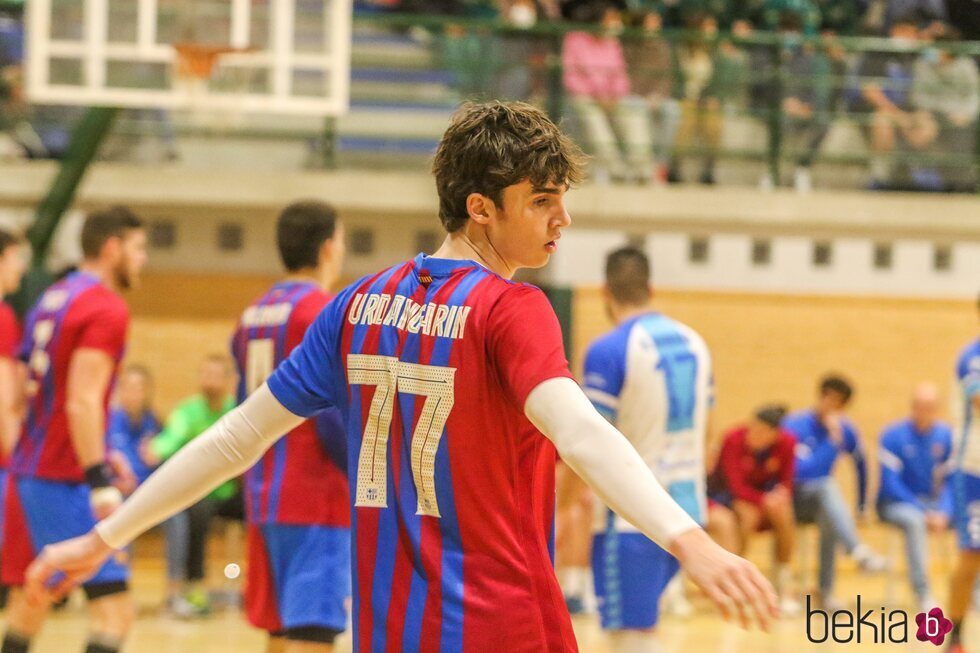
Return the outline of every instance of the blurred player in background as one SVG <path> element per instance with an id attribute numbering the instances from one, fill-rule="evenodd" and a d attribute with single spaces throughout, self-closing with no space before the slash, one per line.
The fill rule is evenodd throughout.
<path id="1" fill-rule="evenodd" d="M 5 493 L 7 462 L 19 436 L 23 414 L 22 388 L 25 372 L 18 356 L 21 334 L 20 324 L 12 308 L 5 302 L 0 301 L 0 559 L 2 559 L 3 506 Z M 0 296 L 7 296 L 17 291 L 26 268 L 26 257 L 21 240 L 6 230 L 0 230 Z M 6 586 L 0 586 L 0 607 L 6 602 Z"/>
<path id="2" fill-rule="evenodd" d="M 595 408 L 624 434 L 675 501 L 699 524 L 706 522 L 705 473 L 705 447 L 710 409 L 713 403 L 712 361 L 706 343 L 693 329 L 652 309 L 651 269 L 647 256 L 635 247 L 624 247 L 609 254 L 606 260 L 604 298 L 608 315 L 618 326 L 589 345 L 584 364 L 585 391 Z M 613 511 L 605 509 L 593 539 L 592 562 L 602 627 L 609 633 L 613 653 L 644 653 L 657 646 L 653 630 L 658 621 L 660 596 L 679 569 L 678 560 Z"/>
<path id="3" fill-rule="evenodd" d="M 207 545 L 212 519 L 227 506 L 241 500 L 237 480 L 230 480 L 216 487 L 209 495 L 165 522 L 168 584 L 167 607 L 171 614 L 179 618 L 191 618 L 210 614 L 211 606 L 206 584 Z M 181 401 L 168 416 L 163 429 L 157 436 L 144 442 L 140 453 L 145 464 L 150 467 L 156 467 L 207 430 L 234 407 L 236 402 L 232 391 L 235 379 L 234 364 L 226 354 L 216 353 L 205 357 L 201 364 L 199 374 L 199 392 Z"/>
<path id="4" fill-rule="evenodd" d="M 246 614 L 251 624 L 270 633 L 268 653 L 329 653 L 337 636 L 346 629 L 351 588 L 349 491 L 346 473 L 346 437 L 340 412 L 332 407 L 316 418 L 304 422 L 270 448 L 246 476 L 245 493 L 248 528 L 248 571 L 245 596 Z M 288 275 L 244 311 L 231 344 L 239 373 L 239 401 L 244 401 L 300 343 L 307 330 L 331 298 L 327 291 L 338 279 L 344 256 L 343 230 L 332 207 L 319 202 L 308 201 L 291 204 L 279 216 L 277 227 L 278 250 Z"/>
<path id="5" fill-rule="evenodd" d="M 709 531 L 726 549 L 742 555 L 751 536 L 760 531 L 771 529 L 774 534 L 776 563 L 775 584 L 780 596 L 780 608 L 784 616 L 799 613 L 801 606 L 793 595 L 791 562 L 795 539 L 796 524 L 793 509 L 794 450 L 796 442 L 790 433 L 779 427 L 786 413 L 785 407 L 769 404 L 757 409 L 748 424 L 735 427 L 724 435 L 717 463 L 708 478 L 709 506 Z"/>
<path id="6" fill-rule="evenodd" d="M 821 380 L 817 403 L 813 408 L 794 412 L 784 420 L 782 426 L 797 438 L 794 495 L 794 511 L 799 522 L 818 524 L 820 536 L 819 587 L 819 598 L 825 610 L 832 611 L 840 607 L 833 595 L 837 548 L 839 544 L 855 560 L 862 571 L 879 572 L 887 568 L 888 562 L 860 540 L 854 520 L 832 475 L 833 467 L 839 453 L 848 453 L 854 461 L 857 479 L 857 514 L 863 516 L 866 509 L 867 465 L 860 437 L 854 424 L 844 412 L 853 394 L 853 388 L 847 380 L 837 375 L 828 375 Z"/>
<path id="7" fill-rule="evenodd" d="M 950 480 L 954 506 L 954 523 L 957 529 L 960 552 L 958 564 L 952 575 L 948 605 L 950 620 L 954 623 L 950 637 L 950 653 L 961 653 L 965 651 L 961 636 L 962 624 L 970 603 L 971 593 L 980 568 L 980 337 L 964 348 L 956 363 L 957 390 L 954 407 L 957 424 L 953 474 Z"/>
<path id="8" fill-rule="evenodd" d="M 118 507 L 122 500 L 121 485 L 132 481 L 107 462 L 106 425 L 109 392 L 125 346 L 129 317 L 128 306 L 119 294 L 135 285 L 146 260 L 146 238 L 141 221 L 126 208 L 116 207 L 89 215 L 82 228 L 81 243 L 84 260 L 78 269 L 46 290 L 28 316 L 21 354 L 28 362 L 27 417 L 11 462 L 7 488 L 2 581 L 12 587 L 7 616 L 7 631 L 0 649 L 4 653 L 28 652 L 31 640 L 41 628 L 51 604 L 29 600 L 21 588 L 29 561 L 47 544 L 83 533 Z M 89 600 L 90 632 L 86 653 L 117 653 L 135 617 L 128 593 L 128 565 L 122 552 L 108 559 L 83 586 Z"/>
<path id="9" fill-rule="evenodd" d="M 354 651 L 403 650 L 459 652 L 574 653 L 578 648 L 551 562 L 549 538 L 553 528 L 556 452 L 608 504 L 678 558 L 692 580 L 701 585 L 726 615 L 739 615 L 746 626 L 756 619 L 765 627 L 777 613 L 775 592 L 754 565 L 720 548 L 666 492 L 627 440 L 597 413 L 567 368 L 558 320 L 540 289 L 509 280 L 519 268 L 542 268 L 557 250 L 562 229 L 571 223 L 563 202 L 568 185 L 582 179 L 581 154 L 542 111 L 527 104 L 491 102 L 461 107 L 440 142 L 433 165 L 446 239 L 434 256 L 421 255 L 355 282 L 332 300 L 288 359 L 238 408 L 156 471 L 123 507 L 87 535 L 46 548 L 31 570 L 31 593 L 40 599 L 55 596 L 89 575 L 116 548 L 203 494 L 212 486 L 249 468 L 275 440 L 325 408 L 340 407 L 347 421 L 349 475 L 352 485 Z M 45 586 L 61 573 L 65 579 L 53 591 Z"/>
<path id="10" fill-rule="evenodd" d="M 124 455 L 135 477 L 137 484 L 141 484 L 152 473 L 153 467 L 146 464 L 140 453 L 146 442 L 158 434 L 161 428 L 159 421 L 152 408 L 153 380 L 151 373 L 145 366 L 137 364 L 128 364 L 119 376 L 115 391 L 115 404 L 110 411 L 107 429 L 109 446 L 114 450 Z"/>

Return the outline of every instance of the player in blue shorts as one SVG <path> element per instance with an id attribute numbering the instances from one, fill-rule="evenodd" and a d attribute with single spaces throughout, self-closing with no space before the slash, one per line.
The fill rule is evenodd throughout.
<path id="1" fill-rule="evenodd" d="M 954 510 L 954 524 L 957 530 L 960 553 L 959 562 L 953 573 L 948 604 L 949 616 L 953 623 L 953 630 L 950 636 L 950 652 L 962 653 L 964 649 L 961 639 L 961 626 L 969 606 L 973 587 L 980 568 L 980 337 L 964 348 L 956 364 L 957 391 L 959 396 L 957 401 L 958 443 L 954 457 L 954 468 L 947 488 L 953 492 Z"/>
<path id="2" fill-rule="evenodd" d="M 346 471 L 346 437 L 338 410 L 329 409 L 315 418 L 305 421 L 280 440 L 245 475 L 245 500 L 248 529 L 248 569 L 244 605 L 249 623 L 270 633 L 268 653 L 329 653 L 337 636 L 347 628 L 351 589 L 349 492 Z M 277 221 L 277 245 L 287 276 L 244 310 L 231 344 L 240 375 L 239 402 L 264 383 L 269 374 L 297 347 L 313 322 L 332 297 L 327 292 L 339 276 L 344 254 L 343 229 L 331 206 L 315 201 L 300 201 L 285 208 Z"/>
<path id="3" fill-rule="evenodd" d="M 703 525 L 706 515 L 705 443 L 709 410 L 713 402 L 712 361 L 704 340 L 691 328 L 654 310 L 651 305 L 650 264 L 645 254 L 639 249 L 627 247 L 611 252 L 606 261 L 604 298 L 608 312 L 618 326 L 591 344 L 584 363 L 585 389 L 594 406 L 628 438 L 676 502 L 697 522 Z M 600 530 L 594 534 L 592 555 L 593 573 L 602 626 L 610 635 L 613 653 L 630 653 L 654 650 L 653 629 L 658 620 L 660 596 L 679 568 L 678 560 L 606 507 Z"/>
<path id="4" fill-rule="evenodd" d="M 26 653 L 45 619 L 50 605 L 29 601 L 22 590 L 28 565 L 45 545 L 86 532 L 120 505 L 123 497 L 107 453 L 106 432 L 108 397 L 125 345 L 130 311 L 119 293 L 135 284 L 146 259 L 146 237 L 140 220 L 127 209 L 118 207 L 88 215 L 80 235 L 84 260 L 78 269 L 47 289 L 28 316 L 21 354 L 28 368 L 26 420 L 11 461 L 6 491 L 2 579 L 11 589 L 2 653 Z M 128 593 L 129 571 L 124 550 L 113 554 L 83 586 L 89 601 L 91 632 L 85 653 L 117 653 L 135 617 Z"/>

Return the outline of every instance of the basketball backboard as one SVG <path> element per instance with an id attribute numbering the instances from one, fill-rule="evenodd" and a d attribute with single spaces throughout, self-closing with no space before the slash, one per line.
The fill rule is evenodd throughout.
<path id="1" fill-rule="evenodd" d="M 27 3 L 27 92 L 33 103 L 204 110 L 327 116 L 342 114 L 349 105 L 351 0 L 32 0 Z"/>

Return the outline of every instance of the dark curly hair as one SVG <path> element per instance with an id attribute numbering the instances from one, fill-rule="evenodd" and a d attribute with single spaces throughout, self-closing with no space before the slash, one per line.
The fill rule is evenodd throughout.
<path id="1" fill-rule="evenodd" d="M 439 198 L 439 217 L 446 230 L 451 233 L 461 229 L 468 219 L 466 200 L 472 192 L 484 195 L 500 206 L 504 188 L 528 180 L 537 187 L 550 184 L 569 185 L 580 182 L 583 176 L 584 154 L 541 110 L 526 103 L 493 101 L 481 104 L 466 103 L 456 112 L 437 149 L 432 167 Z"/>

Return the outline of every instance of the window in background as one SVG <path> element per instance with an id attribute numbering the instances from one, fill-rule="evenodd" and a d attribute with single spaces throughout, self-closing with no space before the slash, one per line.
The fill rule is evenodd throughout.
<path id="1" fill-rule="evenodd" d="M 224 223 L 219 225 L 217 233 L 217 243 L 219 251 L 228 252 L 236 252 L 242 250 L 244 245 L 244 231 L 241 225 L 237 223 Z"/>

